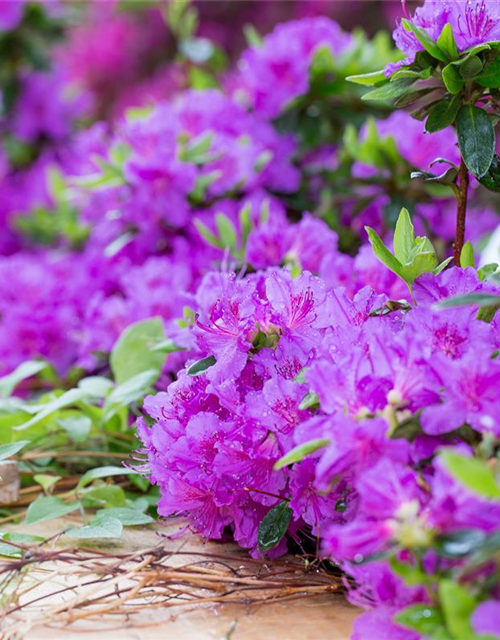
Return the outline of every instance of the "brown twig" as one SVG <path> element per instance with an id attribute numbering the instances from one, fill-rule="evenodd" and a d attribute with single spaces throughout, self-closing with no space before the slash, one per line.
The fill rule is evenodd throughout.
<path id="1" fill-rule="evenodd" d="M 329 574 L 317 568 L 312 569 L 300 558 L 275 561 L 270 565 L 263 560 L 255 560 L 237 554 L 209 553 L 186 551 L 171 552 L 161 543 L 154 547 L 130 553 L 109 553 L 95 549 L 44 549 L 43 545 L 27 547 L 22 545 L 14 545 L 23 551 L 23 557 L 4 561 L 0 569 L 3 579 L 0 585 L 3 603 L 0 609 L 0 638 L 14 638 L 36 627 L 62 628 L 72 624 L 82 631 L 81 624 L 88 620 L 108 626 L 104 630 L 116 629 L 117 619 L 128 627 L 156 626 L 159 622 L 157 617 L 144 622 L 144 610 L 164 609 L 171 611 L 212 606 L 216 604 L 262 604 L 337 592 L 342 588 L 340 576 Z M 191 559 L 180 566 L 175 566 L 182 555 Z M 54 589 L 46 589 L 52 582 Z"/>

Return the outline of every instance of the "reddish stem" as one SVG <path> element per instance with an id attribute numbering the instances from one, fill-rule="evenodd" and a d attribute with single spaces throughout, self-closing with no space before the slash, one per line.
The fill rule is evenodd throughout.
<path id="1" fill-rule="evenodd" d="M 459 196 L 457 200 L 457 208 L 456 233 L 454 247 L 454 262 L 456 266 L 460 266 L 460 258 L 465 239 L 466 216 L 467 206 L 467 198 L 469 182 L 469 175 L 468 170 L 464 162 L 463 158 L 461 158 L 459 173 Z"/>

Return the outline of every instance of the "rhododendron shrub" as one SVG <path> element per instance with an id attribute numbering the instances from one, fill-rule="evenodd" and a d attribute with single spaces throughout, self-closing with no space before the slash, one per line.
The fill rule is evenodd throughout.
<path id="1" fill-rule="evenodd" d="M 208 9 L 183 2 L 143 6 L 84 3 L 70 10 L 66 3 L 4 3 L 0 9 L 0 46 L 15 42 L 21 52 L 2 85 L 0 172 L 0 414 L 8 440 L 40 438 L 40 430 L 78 447 L 88 439 L 116 453 L 118 443 L 157 492 L 157 513 L 208 539 L 232 539 L 254 556 L 272 559 L 291 550 L 314 554 L 343 571 L 348 599 L 365 610 L 355 623 L 354 640 L 489 640 L 498 637 L 500 521 L 499 294 L 498 264 L 483 264 L 481 250 L 498 225 L 499 167 L 494 145 L 498 115 L 500 4 L 481 0 L 427 0 L 410 15 L 404 2 L 393 34 L 396 49 L 384 31 L 369 39 L 361 30 L 348 31 L 312 4 L 296 9 L 315 16 L 246 31 L 249 41 L 240 53 L 236 27 L 205 21 Z M 31 56 L 27 37 L 34 28 L 43 36 L 44 65 Z"/>

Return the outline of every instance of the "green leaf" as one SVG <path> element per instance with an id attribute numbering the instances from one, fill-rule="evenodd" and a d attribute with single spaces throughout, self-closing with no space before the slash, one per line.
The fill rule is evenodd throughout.
<path id="1" fill-rule="evenodd" d="M 465 558 L 480 548 L 483 544 L 486 538 L 486 534 L 478 529 L 461 529 L 439 537 L 435 541 L 435 548 L 441 556 L 452 559 Z"/>
<path id="2" fill-rule="evenodd" d="M 446 55 L 432 39 L 424 29 L 418 27 L 408 20 L 403 18 L 402 21 L 403 27 L 408 31 L 412 32 L 420 43 L 429 54 L 436 59 L 442 62 L 447 62 L 448 60 Z"/>
<path id="3" fill-rule="evenodd" d="M 78 383 L 78 387 L 87 393 L 90 397 L 101 398 L 105 398 L 114 387 L 113 382 L 107 378 L 102 376 L 91 376 L 82 379 Z"/>
<path id="4" fill-rule="evenodd" d="M 72 502 L 68 503 L 56 497 L 41 496 L 30 505 L 27 511 L 25 522 L 28 525 L 49 521 L 63 516 L 73 512 L 80 508 L 80 502 Z"/>
<path id="5" fill-rule="evenodd" d="M 251 211 L 251 206 L 248 202 L 239 212 L 239 219 L 241 234 L 241 242 L 243 249 L 247 242 L 249 236 L 252 230 Z"/>
<path id="6" fill-rule="evenodd" d="M 346 77 L 347 81 L 366 86 L 373 86 L 381 82 L 387 81 L 384 70 L 376 71 L 364 74 L 353 75 Z"/>
<path id="7" fill-rule="evenodd" d="M 453 259 L 453 257 L 449 257 L 439 264 L 432 272 L 435 275 L 439 275 L 448 265 Z"/>
<path id="8" fill-rule="evenodd" d="M 200 219 L 194 219 L 194 224 L 198 232 L 202 238 L 206 241 L 208 245 L 217 248 L 221 248 L 221 242 Z"/>
<path id="9" fill-rule="evenodd" d="M 16 558 L 20 558 L 24 555 L 24 550 L 9 543 L 13 543 L 16 545 L 26 545 L 30 543 L 35 543 L 42 542 L 46 539 L 40 536 L 14 532 L 2 532 L 0 535 L 0 552 L 0 556 L 3 556 Z"/>
<path id="10" fill-rule="evenodd" d="M 89 524 L 82 527 L 71 527 L 65 531 L 65 535 L 71 538 L 78 539 L 91 539 L 112 538 L 114 539 L 121 538 L 123 531 L 123 525 L 118 519 L 106 516 L 107 517 L 97 517 L 91 520 Z"/>
<path id="11" fill-rule="evenodd" d="M 460 265 L 462 268 L 471 267 L 475 268 L 474 252 L 473 247 L 470 241 L 468 241 L 463 245 L 460 257 Z"/>
<path id="12" fill-rule="evenodd" d="M 272 508 L 263 519 L 259 526 L 257 540 L 259 550 L 265 552 L 277 546 L 286 533 L 292 517 L 292 510 L 286 501 L 282 501 Z"/>
<path id="13" fill-rule="evenodd" d="M 24 430 L 32 427 L 41 422 L 56 412 L 63 408 L 74 405 L 88 397 L 87 393 L 81 389 L 75 388 L 77 389 L 71 389 L 49 402 L 43 405 L 39 405 L 42 407 L 36 415 L 28 421 L 16 428 L 16 430 Z"/>
<path id="14" fill-rule="evenodd" d="M 458 49 L 453 33 L 453 31 L 451 26 L 448 22 L 443 28 L 442 32 L 437 40 L 437 44 L 440 49 L 444 52 L 448 59 L 453 60 L 457 59 L 459 55 Z"/>
<path id="15" fill-rule="evenodd" d="M 383 242 L 376 232 L 371 227 L 364 227 L 368 235 L 370 243 L 377 258 L 388 268 L 394 273 L 400 277 L 402 277 L 402 265 L 391 253 L 385 246 Z"/>
<path id="16" fill-rule="evenodd" d="M 26 361 L 21 364 L 10 374 L 0 378 L 0 397 L 5 398 L 10 397 L 12 393 L 19 383 L 37 374 L 47 368 L 48 364 L 46 362 L 38 361 Z"/>
<path id="17" fill-rule="evenodd" d="M 417 566 L 406 562 L 402 562 L 395 557 L 391 557 L 389 561 L 391 569 L 397 576 L 401 577 L 407 586 L 420 586 L 426 583 L 429 577 L 424 571 Z"/>
<path id="18" fill-rule="evenodd" d="M 178 345 L 171 340 L 167 338 L 154 346 L 151 351 L 158 351 L 167 354 L 179 352 L 186 350 L 185 348 Z"/>
<path id="19" fill-rule="evenodd" d="M 301 401 L 299 405 L 299 409 L 302 410 L 308 409 L 308 408 L 319 405 L 319 398 L 315 392 L 308 392 Z"/>
<path id="20" fill-rule="evenodd" d="M 471 640 L 474 636 L 470 621 L 471 615 L 477 604 L 475 600 L 464 587 L 460 586 L 457 582 L 448 579 L 439 581 L 439 595 L 444 616 L 447 628 L 451 635 L 458 640 Z"/>
<path id="21" fill-rule="evenodd" d="M 39 484 L 45 492 L 46 492 L 61 479 L 62 476 L 43 474 L 36 474 L 33 478 L 35 482 Z"/>
<path id="22" fill-rule="evenodd" d="M 31 442 L 27 440 L 22 440 L 13 443 L 0 445 L 0 460 L 3 460 L 12 456 L 16 454 L 28 444 Z"/>
<path id="23" fill-rule="evenodd" d="M 216 364 L 216 360 L 214 356 L 208 356 L 196 362 L 190 366 L 187 372 L 188 376 L 198 376 L 204 374 L 208 369 Z"/>
<path id="24" fill-rule="evenodd" d="M 466 487 L 475 493 L 492 500 L 500 500 L 500 488 L 497 482 L 494 474 L 485 461 L 475 458 L 463 456 L 453 451 L 448 450 L 441 453 L 440 457 L 449 473 Z"/>
<path id="25" fill-rule="evenodd" d="M 436 304 L 436 307 L 441 309 L 465 306 L 476 306 L 481 308 L 496 305 L 500 302 L 500 295 L 479 292 L 477 293 L 473 293 L 456 296 L 442 300 Z"/>
<path id="26" fill-rule="evenodd" d="M 492 276 L 496 274 L 499 266 L 497 263 L 488 263 L 479 268 L 477 272 L 478 276 L 481 281 L 485 281 L 489 280 Z M 500 295 L 498 299 L 500 302 Z"/>
<path id="27" fill-rule="evenodd" d="M 415 82 L 415 78 L 405 78 L 393 81 L 373 90 L 362 96 L 362 101 L 369 100 L 393 100 L 407 93 Z"/>
<path id="28" fill-rule="evenodd" d="M 465 59 L 460 65 L 456 64 L 460 74 L 465 80 L 469 80 L 474 78 L 482 71 L 483 65 L 480 59 L 476 56 L 472 56 Z"/>
<path id="29" fill-rule="evenodd" d="M 158 369 L 141 372 L 125 382 L 117 386 L 107 398 L 104 407 L 104 416 L 105 420 L 109 420 L 118 412 L 122 409 L 143 398 L 148 392 L 159 377 Z"/>
<path id="30" fill-rule="evenodd" d="M 402 208 L 396 224 L 394 236 L 394 253 L 396 258 L 402 263 L 406 263 L 410 258 L 414 243 L 415 238 L 414 233 L 414 229 L 409 212 L 406 208 Z"/>
<path id="31" fill-rule="evenodd" d="M 465 163 L 469 170 L 479 179 L 487 173 L 491 165 L 495 151 L 495 136 L 493 126 L 491 120 L 484 110 L 474 106 L 468 105 L 461 108 L 456 119 L 456 125 L 460 150 Z"/>
<path id="32" fill-rule="evenodd" d="M 465 83 L 460 74 L 456 66 L 451 63 L 442 70 L 442 75 L 443 81 L 449 93 L 453 94 L 457 94 L 461 92 L 465 85 Z"/>
<path id="33" fill-rule="evenodd" d="M 416 604 L 405 608 L 397 613 L 394 617 L 395 622 L 399 625 L 413 630 L 423 635 L 427 636 L 436 632 L 444 623 L 442 616 L 438 609 L 430 605 L 422 604 Z"/>
<path id="34" fill-rule="evenodd" d="M 500 88 L 500 58 L 497 57 L 485 67 L 479 75 L 475 78 L 475 82 L 476 82 L 482 86 L 490 88 Z"/>
<path id="35" fill-rule="evenodd" d="M 314 439 L 312 440 L 297 446 L 279 459 L 274 466 L 274 470 L 278 470 L 294 463 L 302 461 L 305 458 L 312 453 L 329 445 L 331 440 L 325 439 Z"/>
<path id="36" fill-rule="evenodd" d="M 431 133 L 439 131 L 453 124 L 460 108 L 461 102 L 460 97 L 456 96 L 449 97 L 437 103 L 431 110 L 426 122 L 425 128 L 427 132 Z"/>
<path id="37" fill-rule="evenodd" d="M 145 525 L 154 523 L 154 519 L 150 516 L 136 509 L 124 507 L 119 508 L 110 508 L 101 510 L 97 512 L 97 516 L 103 518 L 114 518 L 120 521 L 123 526 L 128 526 Z"/>
<path id="38" fill-rule="evenodd" d="M 126 495 L 124 490 L 120 486 L 113 484 L 98 484 L 82 490 L 81 497 L 84 507 L 97 508 L 110 508 L 121 507 L 126 504 Z"/>
<path id="39" fill-rule="evenodd" d="M 76 490 L 79 491 L 96 479 L 107 478 L 113 476 L 119 476 L 137 474 L 137 471 L 123 467 L 115 466 L 105 466 L 89 470 L 79 480 Z"/>
<path id="40" fill-rule="evenodd" d="M 75 416 L 57 420 L 57 425 L 64 429 L 68 436 L 73 442 L 78 443 L 85 442 L 90 432 L 92 425 L 92 421 L 88 416 L 75 414 Z"/>
<path id="41" fill-rule="evenodd" d="M 433 249 L 430 251 L 421 251 L 415 255 L 409 264 L 404 264 L 402 270 L 403 278 L 407 283 L 411 284 L 420 276 L 425 273 L 431 273 L 437 268 L 437 258 Z"/>
<path id="42" fill-rule="evenodd" d="M 227 249 L 234 251 L 237 244 L 237 233 L 234 225 L 228 217 L 222 213 L 216 213 L 215 219 L 220 241 L 221 248 Z"/>
<path id="43" fill-rule="evenodd" d="M 117 383 L 122 384 L 142 372 L 156 370 L 159 377 L 165 360 L 164 355 L 160 352 L 153 351 L 153 347 L 165 338 L 163 320 L 159 317 L 154 317 L 149 319 L 132 324 L 123 332 L 113 348 L 110 358 L 110 365 Z"/>
<path id="44" fill-rule="evenodd" d="M 496 192 L 500 192 L 500 159 L 497 154 L 494 154 L 492 162 L 486 174 L 479 179 L 479 182 L 484 186 L 490 190 Z"/>
<path id="45" fill-rule="evenodd" d="M 104 252 L 104 256 L 107 258 L 112 258 L 117 255 L 123 249 L 133 241 L 136 235 L 136 233 L 132 231 L 127 231 L 116 238 L 105 247 Z"/>

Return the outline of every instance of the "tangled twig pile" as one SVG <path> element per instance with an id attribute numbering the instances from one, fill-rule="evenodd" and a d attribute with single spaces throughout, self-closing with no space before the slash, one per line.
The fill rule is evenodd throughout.
<path id="1" fill-rule="evenodd" d="M 107 631 L 118 628 L 145 627 L 165 623 L 182 610 L 225 604 L 246 605 L 272 603 L 308 596 L 336 592 L 341 588 L 341 577 L 326 572 L 317 562 L 310 563 L 303 557 L 274 562 L 270 565 L 265 561 L 248 559 L 233 553 L 196 552 L 180 550 L 173 552 L 160 543 L 153 547 L 129 553 L 114 553 L 88 548 L 45 549 L 40 547 L 19 547 L 23 553 L 21 558 L 5 561 L 0 568 L 0 592 L 3 598 L 0 613 L 0 636 L 5 640 L 23 637 L 29 630 L 39 626 L 64 627 L 77 624 L 80 630 L 90 620 L 94 634 L 98 629 L 96 625 Z M 166 610 L 164 615 L 144 617 L 145 609 Z"/>

